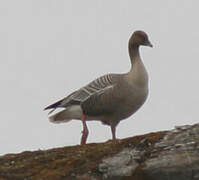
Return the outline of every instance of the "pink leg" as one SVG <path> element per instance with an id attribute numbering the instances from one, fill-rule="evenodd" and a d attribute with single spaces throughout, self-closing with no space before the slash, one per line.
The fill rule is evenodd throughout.
<path id="1" fill-rule="evenodd" d="M 111 126 L 112 138 L 114 140 L 116 140 L 116 136 L 115 134 L 116 128 L 116 126 L 112 125 Z"/>
<path id="2" fill-rule="evenodd" d="M 83 128 L 81 140 L 81 145 L 87 144 L 86 143 L 86 142 L 88 135 L 89 132 L 86 124 L 86 117 L 84 114 L 82 117 Z"/>

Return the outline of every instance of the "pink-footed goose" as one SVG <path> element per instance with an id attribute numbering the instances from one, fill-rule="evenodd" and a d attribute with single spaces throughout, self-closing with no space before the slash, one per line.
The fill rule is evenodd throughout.
<path id="1" fill-rule="evenodd" d="M 108 74 L 98 78 L 87 85 L 76 91 L 71 94 L 65 98 L 45 108 L 46 111 L 48 109 L 65 108 L 65 109 L 49 117 L 50 121 L 54 123 L 67 122 L 73 119 L 81 120 L 83 124 L 83 129 L 82 133 L 81 144 L 85 144 L 88 136 L 88 129 L 85 121 L 92 120 L 97 120 L 111 127 L 112 139 L 115 140 L 116 138 L 115 133 L 116 127 L 120 121 L 127 118 L 137 111 L 145 101 L 147 97 L 148 93 L 148 76 L 145 68 L 140 57 L 139 50 L 140 45 L 153 47 L 150 42 L 146 33 L 142 31 L 135 31 L 131 37 L 128 45 L 131 62 L 131 69 L 128 73 L 122 74 Z"/>

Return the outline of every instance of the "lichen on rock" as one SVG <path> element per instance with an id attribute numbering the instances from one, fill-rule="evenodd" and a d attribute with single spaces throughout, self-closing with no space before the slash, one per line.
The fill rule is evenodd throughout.
<path id="1" fill-rule="evenodd" d="M 0 157 L 0 180 L 72 180 L 101 180 L 103 179 L 134 180 L 194 180 L 199 179 L 199 124 L 177 127 L 170 131 L 158 132 L 124 139 L 115 141 L 108 141 L 104 143 L 93 143 L 81 146 L 80 145 L 53 149 L 48 150 L 28 151 L 17 154 L 8 154 Z"/>

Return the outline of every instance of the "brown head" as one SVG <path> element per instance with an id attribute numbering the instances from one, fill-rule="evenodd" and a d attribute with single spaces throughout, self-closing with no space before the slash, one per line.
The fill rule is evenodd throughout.
<path id="1" fill-rule="evenodd" d="M 129 41 L 129 46 L 137 46 L 137 47 L 141 45 L 146 46 L 153 47 L 151 43 L 148 38 L 147 34 L 143 31 L 138 30 L 140 31 L 135 31 L 131 37 Z"/>

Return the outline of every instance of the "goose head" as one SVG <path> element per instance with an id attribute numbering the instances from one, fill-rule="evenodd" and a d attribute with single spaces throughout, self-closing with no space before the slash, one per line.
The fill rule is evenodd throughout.
<path id="1" fill-rule="evenodd" d="M 129 41 L 129 45 L 131 46 L 135 46 L 137 47 L 141 45 L 146 46 L 153 47 L 153 46 L 150 41 L 149 42 L 148 35 L 143 31 L 138 30 L 140 31 L 135 31 L 131 37 Z"/>

